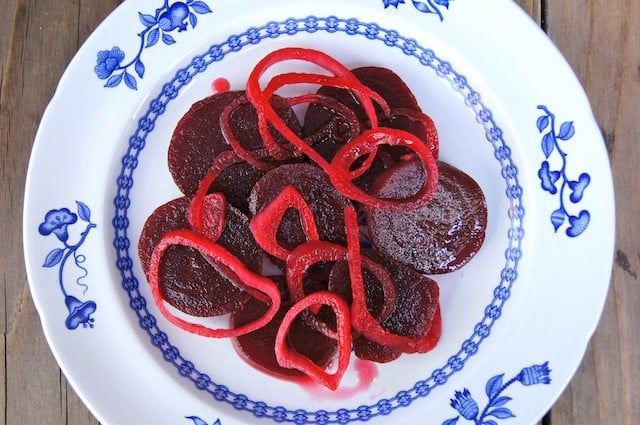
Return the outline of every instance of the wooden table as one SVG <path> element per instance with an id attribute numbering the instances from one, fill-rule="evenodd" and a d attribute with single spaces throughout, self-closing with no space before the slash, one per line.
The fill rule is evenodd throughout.
<path id="1" fill-rule="evenodd" d="M 640 422 L 640 386 L 636 383 L 640 369 L 640 281 L 640 234 L 637 230 L 640 207 L 637 172 L 640 161 L 640 0 L 518 0 L 519 4 L 542 26 L 570 62 L 589 95 L 610 156 L 616 189 L 617 239 L 612 282 L 603 317 L 577 375 L 542 423 L 556 425 L 635 425 Z M 0 424 L 22 424 L 96 424 L 95 420 L 78 398 L 57 366 L 45 341 L 26 281 L 21 246 L 21 218 L 25 177 L 30 150 L 42 114 L 64 69 L 86 37 L 120 1 L 116 0 L 2 0 L 0 7 L 0 239 L 1 253 L 0 328 L 3 334 L 0 344 Z"/>

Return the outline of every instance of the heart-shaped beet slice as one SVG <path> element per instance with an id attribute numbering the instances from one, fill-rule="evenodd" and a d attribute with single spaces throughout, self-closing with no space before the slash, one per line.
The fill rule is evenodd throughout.
<path id="1" fill-rule="evenodd" d="M 199 252 L 191 247 L 176 245 L 168 248 L 160 266 L 160 284 L 163 299 L 176 308 L 189 315 L 204 317 L 215 316 L 232 312 L 238 310 L 251 296 L 241 289 Z M 152 252 L 163 236 L 171 230 L 188 229 L 187 211 L 191 201 L 191 197 L 182 197 L 168 202 L 155 210 L 146 221 L 141 234 L 138 249 L 143 271 L 148 275 Z M 231 205 L 226 204 L 224 228 L 217 242 L 243 261 L 249 269 L 259 273 L 261 269 L 263 252 L 255 241 L 249 229 L 247 217 Z"/>
<path id="2" fill-rule="evenodd" d="M 176 184 L 183 193 L 189 195 L 196 192 L 199 182 L 204 178 L 217 155 L 231 148 L 225 139 L 220 126 L 220 116 L 226 107 L 240 97 L 244 95 L 244 91 L 229 91 L 215 94 L 197 102 L 183 115 L 176 126 L 171 139 L 168 151 L 168 159 L 169 169 Z M 243 103 L 230 114 L 231 130 L 246 150 L 255 150 L 263 147 L 262 139 L 259 134 L 255 109 L 248 103 Z M 242 192 L 241 186 L 249 188 L 263 173 L 247 164 L 236 164 L 223 172 L 212 189 L 226 194 L 229 201 L 235 204 L 233 193 Z M 288 126 L 299 133 L 300 125 L 292 109 L 276 97 L 274 101 L 274 108 Z M 247 192 L 244 197 L 237 196 L 241 199 L 245 199 L 249 189 L 245 189 Z M 280 142 L 285 143 L 284 139 L 277 137 Z M 243 181 L 250 183 L 246 185 L 239 184 Z M 237 179 L 239 175 L 242 179 L 240 183 Z"/>
<path id="3" fill-rule="evenodd" d="M 282 367 L 278 364 L 274 347 L 277 333 L 283 319 L 291 304 L 283 305 L 274 318 L 265 326 L 252 332 L 234 338 L 234 347 L 246 361 L 258 369 L 282 377 L 304 377 L 303 373 L 296 369 Z M 323 368 L 328 366 L 336 353 L 337 345 L 335 340 L 326 336 L 316 329 L 300 315 L 289 328 L 288 341 L 295 351 L 308 358 L 318 365 Z M 237 327 L 249 323 L 264 315 L 267 310 L 267 306 L 252 297 L 242 308 L 231 316 L 231 327 Z"/>
<path id="4" fill-rule="evenodd" d="M 324 172 L 317 166 L 303 163 L 282 165 L 269 171 L 254 185 L 249 198 L 249 210 L 255 216 L 274 201 L 287 186 L 293 186 L 302 196 L 313 213 L 318 234 L 321 240 L 342 244 L 346 242 L 343 212 L 349 201 L 336 190 Z M 295 209 L 291 208 L 284 214 L 277 232 L 276 239 L 281 246 L 288 250 L 292 250 L 297 246 L 307 241 L 298 213 Z"/>
<path id="5" fill-rule="evenodd" d="M 462 171 L 444 162 L 438 161 L 439 179 L 436 191 L 431 201 L 423 207 L 413 210 L 397 212 L 392 212 L 366 207 L 364 209 L 370 237 L 375 248 L 388 257 L 410 266 L 419 271 L 428 274 L 440 274 L 455 271 L 468 262 L 479 250 L 484 240 L 487 223 L 487 209 L 484 194 L 475 180 Z M 372 188 L 374 194 L 383 198 L 403 198 L 411 195 L 424 182 L 424 169 L 416 160 L 408 160 L 395 165 L 380 176 Z"/>

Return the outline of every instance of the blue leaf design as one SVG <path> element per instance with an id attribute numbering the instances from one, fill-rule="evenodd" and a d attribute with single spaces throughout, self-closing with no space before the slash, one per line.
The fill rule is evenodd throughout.
<path id="1" fill-rule="evenodd" d="M 556 232 L 563 223 L 564 223 L 565 219 L 566 211 L 562 208 L 561 208 L 552 212 L 551 217 L 551 222 L 553 225 Z"/>
<path id="2" fill-rule="evenodd" d="M 122 72 L 121 74 L 112 75 L 107 81 L 104 86 L 105 87 L 109 87 L 109 88 L 118 86 L 121 83 L 123 76 Z"/>
<path id="3" fill-rule="evenodd" d="M 217 418 L 216 422 L 213 423 L 213 425 L 222 425 L 221 421 L 218 419 Z"/>
<path id="4" fill-rule="evenodd" d="M 490 419 L 490 420 L 483 421 L 482 424 L 483 425 L 498 425 L 496 421 Z"/>
<path id="5" fill-rule="evenodd" d="M 61 262 L 64 253 L 64 249 L 60 248 L 56 248 L 49 252 L 49 253 L 46 257 L 44 262 L 43 267 L 47 267 L 49 268 L 54 266 Z"/>
<path id="6" fill-rule="evenodd" d="M 561 140 L 567 140 L 571 138 L 575 133 L 575 129 L 573 123 L 574 122 L 566 122 L 561 125 L 559 133 L 558 132 L 557 138 Z"/>
<path id="7" fill-rule="evenodd" d="M 586 173 L 582 173 L 577 181 L 569 182 L 569 186 L 572 191 L 570 198 L 571 202 L 576 203 L 581 202 L 584 192 L 584 191 L 590 182 L 590 175 Z"/>
<path id="8" fill-rule="evenodd" d="M 145 71 L 145 67 L 143 63 L 138 59 L 135 64 L 135 66 L 134 68 L 137 74 L 140 78 L 143 78 L 144 76 Z"/>
<path id="9" fill-rule="evenodd" d="M 547 115 L 543 115 L 538 118 L 536 125 L 537 124 L 538 131 L 541 133 L 548 127 L 550 119 Z"/>
<path id="10" fill-rule="evenodd" d="M 497 394 L 500 390 L 502 386 L 502 382 L 504 374 L 500 374 L 495 376 L 490 379 L 489 380 L 486 385 L 485 391 L 488 397 L 491 398 Z"/>
<path id="11" fill-rule="evenodd" d="M 189 21 L 193 29 L 194 28 L 195 28 L 197 24 L 197 15 L 193 13 L 190 13 L 189 16 Z"/>
<path id="12" fill-rule="evenodd" d="M 201 14 L 211 13 L 212 12 L 208 5 L 202 1 L 194 1 L 194 2 L 190 4 L 190 6 L 196 13 Z"/>
<path id="13" fill-rule="evenodd" d="M 555 145 L 554 135 L 550 132 L 543 137 L 541 146 L 542 150 L 545 155 L 546 158 L 550 158 L 549 157 L 553 152 Z"/>
<path id="14" fill-rule="evenodd" d="M 570 226 L 566 231 L 567 236 L 572 237 L 578 236 L 584 232 L 588 226 L 590 219 L 590 213 L 585 210 L 581 210 L 578 216 L 569 216 L 569 220 Z"/>
<path id="15" fill-rule="evenodd" d="M 147 38 L 147 42 L 145 47 L 148 48 L 153 46 L 158 42 L 160 33 L 158 28 L 155 28 L 148 33 Z"/>
<path id="16" fill-rule="evenodd" d="M 78 201 L 76 201 L 77 206 L 78 210 L 78 214 L 81 219 L 87 222 L 90 222 L 91 217 L 91 213 L 90 209 L 87 205 L 82 202 Z"/>
<path id="17" fill-rule="evenodd" d="M 138 12 L 139 14 L 139 18 L 142 24 L 146 27 L 151 27 L 157 23 L 157 22 L 154 16 Z"/>
<path id="18" fill-rule="evenodd" d="M 515 416 L 510 409 L 501 407 L 503 408 L 497 408 L 492 410 L 487 413 L 488 416 L 493 416 L 499 419 L 505 419 L 515 417 Z"/>
<path id="19" fill-rule="evenodd" d="M 492 401 L 489 406 L 492 407 L 500 407 L 512 400 L 512 398 L 507 396 L 501 396 Z"/>
<path id="20" fill-rule="evenodd" d="M 449 0 L 434 0 L 435 3 L 439 5 L 441 5 L 448 9 L 449 5 Z"/>
<path id="21" fill-rule="evenodd" d="M 193 421 L 194 425 L 208 425 L 205 421 L 200 418 L 196 416 L 188 416 L 187 419 L 191 419 Z"/>
<path id="22" fill-rule="evenodd" d="M 171 45 L 177 42 L 175 40 L 170 34 L 163 33 L 162 36 L 162 41 L 167 45 Z"/>
<path id="23" fill-rule="evenodd" d="M 459 416 L 454 418 L 446 420 L 442 425 L 456 425 L 459 419 Z"/>
<path id="24" fill-rule="evenodd" d="M 412 2 L 415 8 L 421 12 L 424 13 L 434 13 L 434 12 L 427 4 L 417 1 L 413 0 Z"/>
<path id="25" fill-rule="evenodd" d="M 126 85 L 130 88 L 134 90 L 137 90 L 137 83 L 135 77 L 134 77 L 130 74 L 126 72 L 124 74 L 124 80 Z"/>

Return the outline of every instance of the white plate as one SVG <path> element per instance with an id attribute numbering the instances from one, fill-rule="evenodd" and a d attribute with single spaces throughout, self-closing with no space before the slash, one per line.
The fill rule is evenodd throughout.
<path id="1" fill-rule="evenodd" d="M 608 287 L 614 238 L 613 190 L 606 152 L 587 100 L 572 71 L 546 37 L 513 2 L 506 0 L 380 0 L 324 1 L 278 0 L 267 2 L 236 0 L 170 2 L 171 16 L 162 0 L 148 5 L 127 0 L 95 31 L 70 64 L 43 118 L 30 162 L 24 212 L 24 247 L 31 289 L 50 345 L 66 376 L 97 418 L 104 424 L 130 423 L 192 425 L 263 423 L 350 423 L 366 420 L 372 423 L 486 424 L 534 422 L 552 405 L 575 371 L 598 321 Z M 154 306 L 137 260 L 137 239 L 145 218 L 156 206 L 179 195 L 166 167 L 166 149 L 174 124 L 193 102 L 211 93 L 211 82 L 220 76 L 229 79 L 233 88 L 241 88 L 252 65 L 267 52 L 282 46 L 303 46 L 323 49 L 350 66 L 381 65 L 396 70 L 414 90 L 424 110 L 434 118 L 441 135 L 441 158 L 472 174 L 485 191 L 490 216 L 485 245 L 475 259 L 458 272 L 437 278 L 442 290 L 443 336 L 436 350 L 378 366 L 375 382 L 359 391 L 308 390 L 257 372 L 238 358 L 229 341 L 205 339 L 184 333 L 168 324 Z M 344 386 L 357 387 L 357 373 L 349 370 Z"/>

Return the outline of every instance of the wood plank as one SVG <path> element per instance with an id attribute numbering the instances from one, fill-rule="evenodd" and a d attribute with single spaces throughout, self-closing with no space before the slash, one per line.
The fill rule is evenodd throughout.
<path id="1" fill-rule="evenodd" d="M 13 5 L 7 16 L 2 16 L 3 29 L 0 50 L 2 62 L 2 91 L 0 95 L 0 130 L 1 156 L 0 205 L 1 211 L 0 232 L 3 246 L 21 247 L 21 214 L 25 172 L 34 136 L 41 116 L 54 91 L 60 76 L 79 46 L 90 32 L 120 1 L 69 1 L 61 8 L 59 2 L 48 0 L 11 0 L 8 5 Z M 43 336 L 38 317 L 27 289 L 21 249 L 5 251 L 0 259 L 0 274 L 5 290 L 1 293 L 3 338 L 1 351 L 3 356 L 1 375 L 3 384 L 1 424 L 33 423 L 90 425 L 97 423 L 69 386 L 57 367 Z"/>
<path id="2" fill-rule="evenodd" d="M 612 278 L 612 285 L 601 322 L 592 340 L 585 358 L 575 378 L 552 411 L 552 425 L 573 424 L 591 425 L 602 424 L 635 425 L 640 417 L 640 398 L 632 371 L 640 370 L 640 338 L 637 331 L 637 324 L 640 320 L 640 288 L 636 277 L 640 270 L 640 238 L 637 231 L 637 218 L 640 213 L 640 201 L 637 195 L 637 179 L 628 177 L 637 175 L 637 165 L 640 154 L 636 146 L 640 127 L 638 120 L 640 113 L 640 34 L 638 30 L 640 19 L 640 4 L 635 0 L 548 2 L 548 33 L 565 55 L 577 74 L 591 100 L 596 118 L 600 125 L 607 144 L 613 171 L 618 215 L 615 266 Z"/>
<path id="3" fill-rule="evenodd" d="M 540 25 L 542 21 L 542 7 L 541 0 L 516 0 L 516 3 L 526 12 Z"/>

